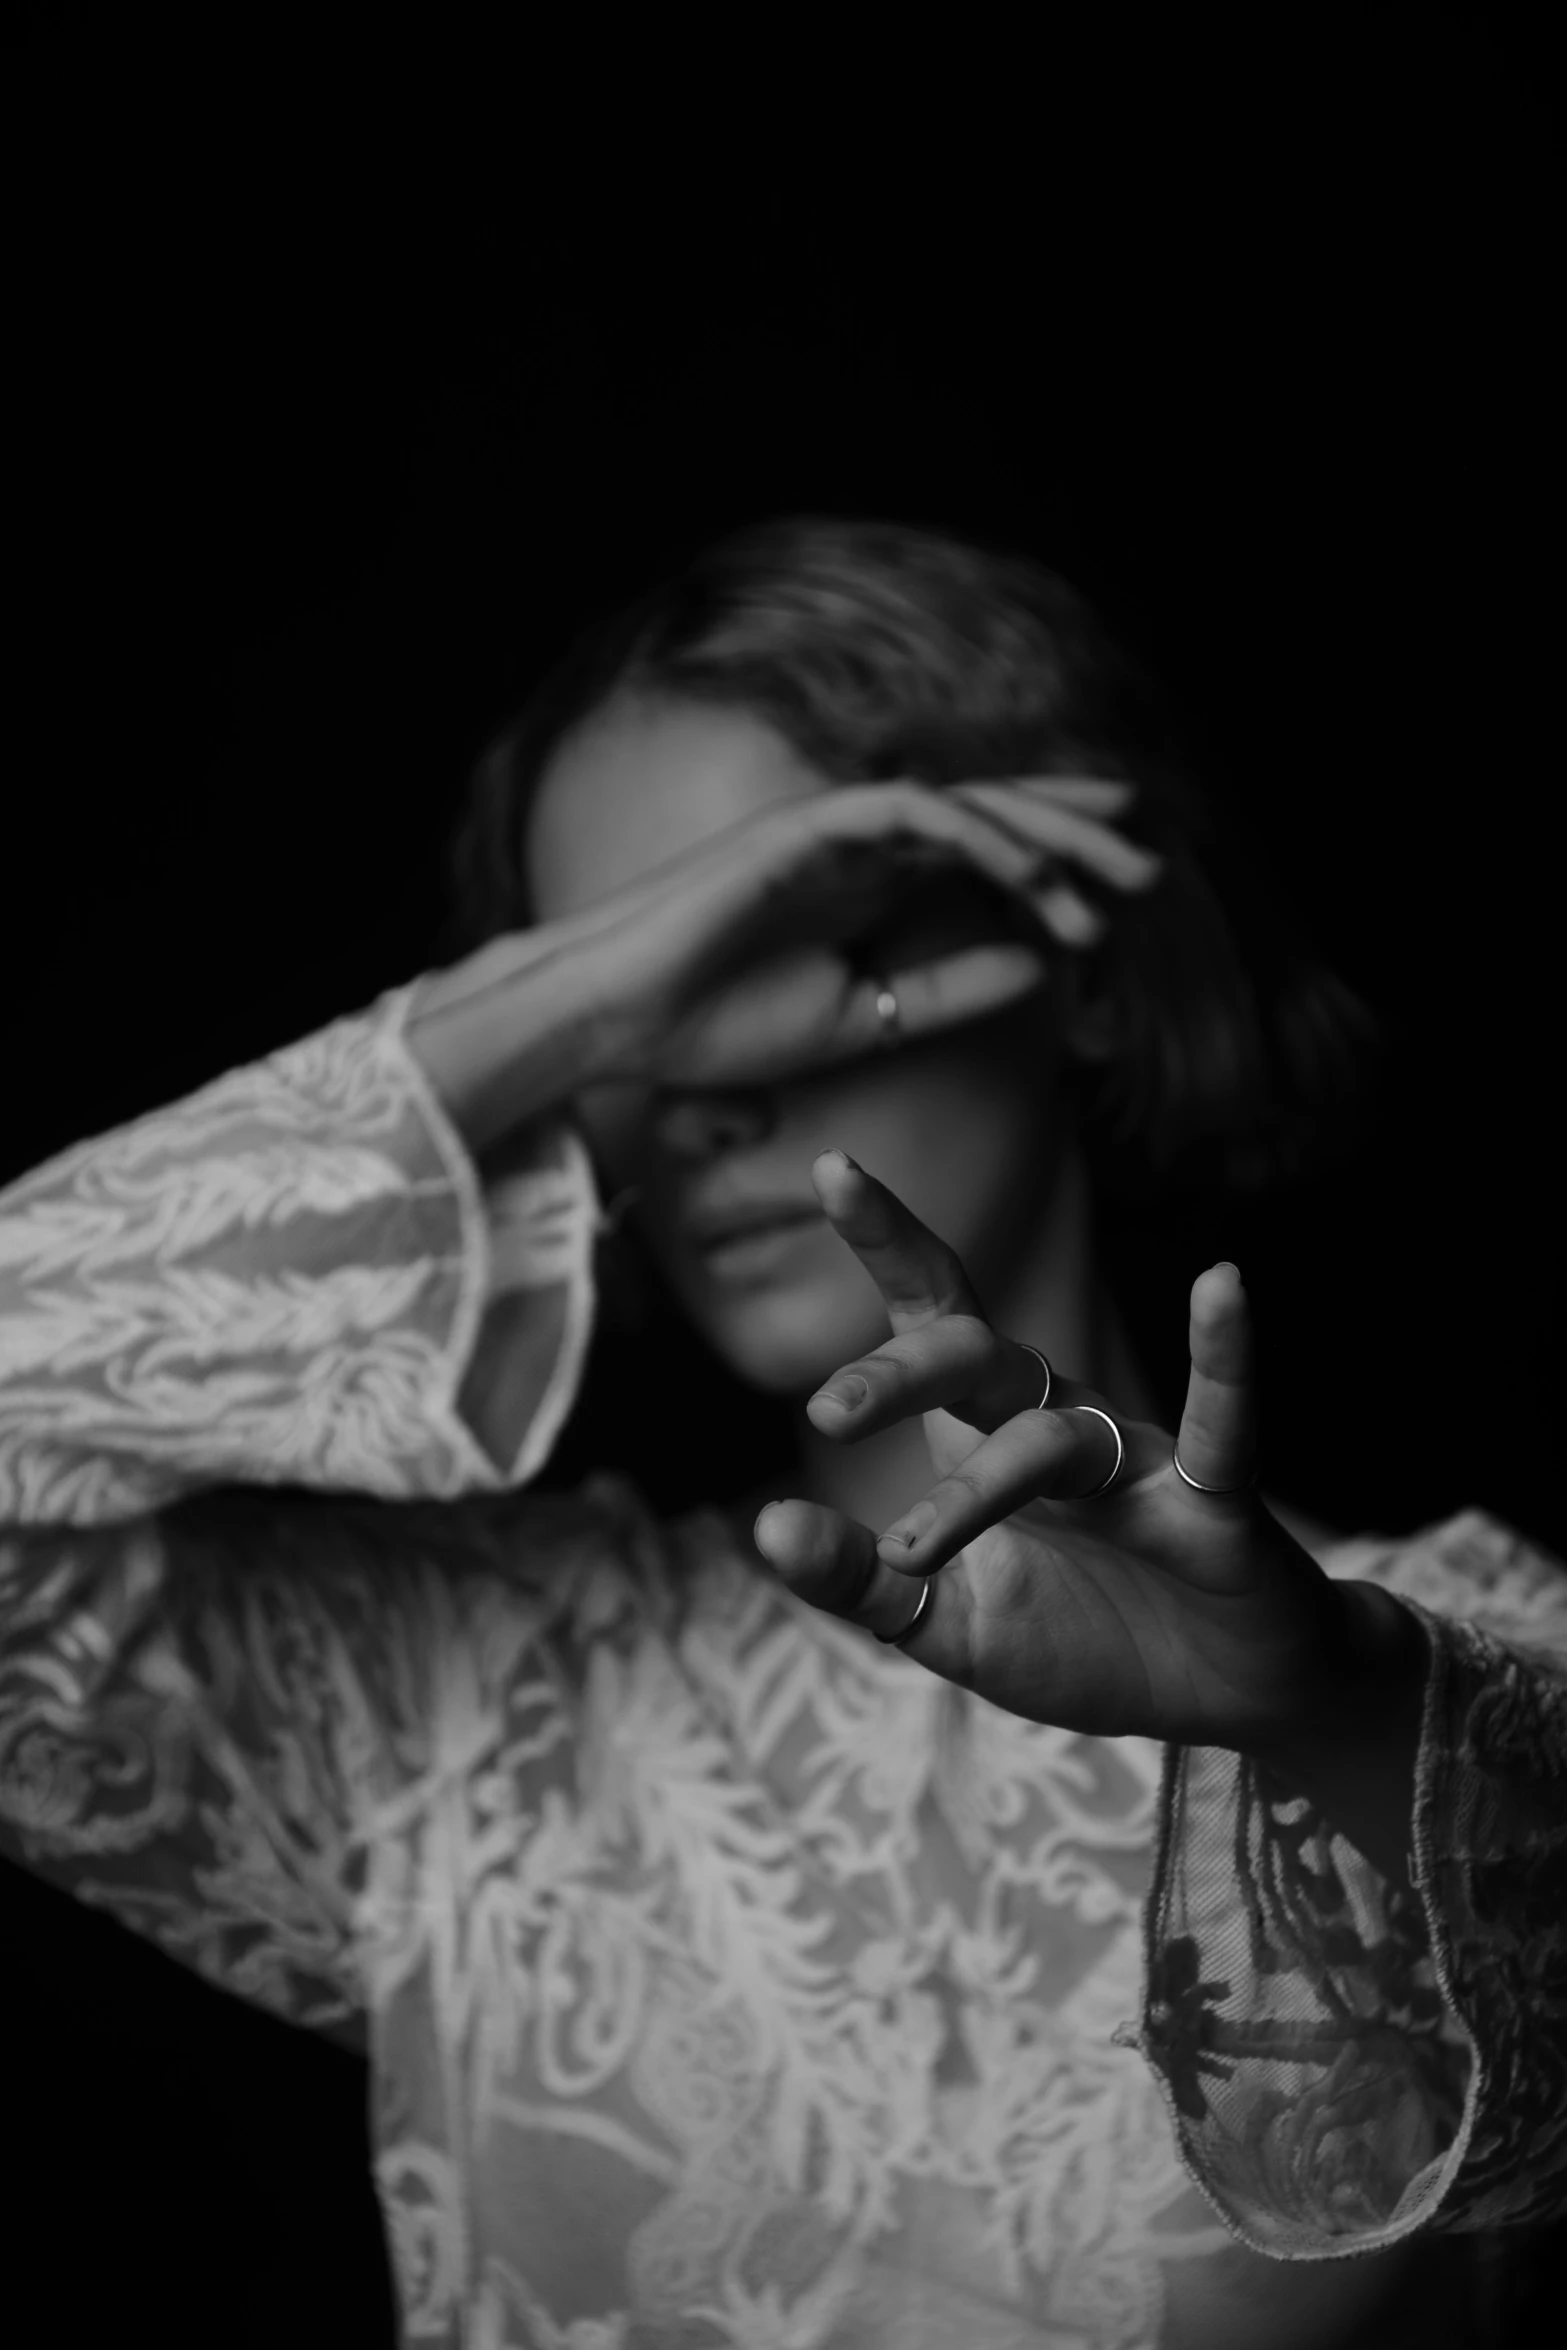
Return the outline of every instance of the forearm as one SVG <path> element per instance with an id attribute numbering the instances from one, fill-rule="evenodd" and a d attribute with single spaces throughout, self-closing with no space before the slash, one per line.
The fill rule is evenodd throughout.
<path id="1" fill-rule="evenodd" d="M 414 984 L 404 1031 L 405 1043 L 470 1151 L 477 1153 L 511 1131 L 552 1110 L 603 1073 L 608 1061 L 608 1027 L 588 948 L 562 925 L 545 931 L 506 935 L 446 971 L 428 974 Z"/>
<path id="2" fill-rule="evenodd" d="M 447 1498 L 521 1475 L 528 1409 L 479 1414 L 470 1386 L 492 1313 L 525 1318 L 529 1342 L 507 1333 L 545 1443 L 562 1383 L 575 1377 L 584 1334 L 594 1201 L 590 1170 L 566 1122 L 536 1121 L 515 1156 L 502 1262 L 468 1156 L 401 1034 L 409 999 L 404 991 L 39 1168 L 0 1194 L 0 1522 L 20 1527 L 102 1525 L 147 1516 L 212 1483 L 284 1483 L 402 1498 Z"/>
<path id="3" fill-rule="evenodd" d="M 1428 1663 L 1427 1643 L 1416 1619 L 1388 1594 L 1369 1583 L 1343 1585 L 1354 1628 L 1352 1651 L 1342 1674 L 1325 1691 L 1311 1718 L 1286 1738 L 1251 1755 L 1304 1797 L 1389 1880 L 1406 1887 L 1411 1881 L 1411 1839 L 1415 1781 Z"/>

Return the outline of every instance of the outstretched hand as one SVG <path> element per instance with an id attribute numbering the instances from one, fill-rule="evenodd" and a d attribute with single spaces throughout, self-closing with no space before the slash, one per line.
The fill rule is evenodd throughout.
<path id="1" fill-rule="evenodd" d="M 1256 1422 L 1250 1309 L 1236 1269 L 1220 1264 L 1200 1274 L 1191 1291 L 1190 1380 L 1178 1437 L 1154 1425 L 1117 1418 L 1103 1395 L 1055 1375 L 1045 1410 L 1040 1358 L 991 1327 L 957 1256 L 890 1191 L 841 1153 L 823 1153 L 812 1172 L 826 1214 L 881 1289 L 894 1334 L 877 1349 L 840 1369 L 806 1408 L 821 1433 L 851 1443 L 920 1412 L 937 1479 L 925 1499 L 884 1533 L 802 1498 L 769 1503 L 756 1520 L 757 1549 L 802 1598 L 891 1639 L 912 1619 L 923 1582 L 935 1578 L 907 1654 L 1013 1713 L 1087 1734 L 1150 1737 L 1268 1754 L 1331 1712 L 1336 1678 L 1364 1674 L 1364 1630 L 1346 1594 L 1271 1514 L 1254 1489 Z M 1116 1436 L 1101 1413 L 1116 1419 L 1125 1453 L 1113 1485 L 1098 1495 L 1116 1462 Z M 1171 1459 L 1176 1444 L 1187 1475 L 1218 1493 L 1194 1491 Z"/>

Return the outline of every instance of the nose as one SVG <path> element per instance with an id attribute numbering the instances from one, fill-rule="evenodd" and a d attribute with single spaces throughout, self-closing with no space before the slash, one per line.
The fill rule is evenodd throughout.
<path id="1" fill-rule="evenodd" d="M 652 1121 L 656 1142 L 672 1156 L 701 1162 L 766 1139 L 774 1129 L 775 1110 L 768 1096 L 758 1091 L 722 1090 L 661 1095 L 653 1110 Z"/>

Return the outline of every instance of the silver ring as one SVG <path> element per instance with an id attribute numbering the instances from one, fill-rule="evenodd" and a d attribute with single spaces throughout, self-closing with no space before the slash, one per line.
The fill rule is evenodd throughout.
<path id="1" fill-rule="evenodd" d="M 879 978 L 876 1008 L 881 1025 L 880 1042 L 883 1047 L 890 1049 L 896 1044 L 901 1031 L 900 1013 L 895 992 L 887 980 Z"/>
<path id="2" fill-rule="evenodd" d="M 1040 1410 L 1047 1408 L 1053 1383 L 1053 1376 L 1050 1364 L 1041 1350 L 1027 1342 L 1015 1341 L 1017 1345 L 1034 1356 L 1040 1362 L 1045 1374 L 1045 1386 L 1042 1396 L 1033 1408 Z"/>
<path id="3" fill-rule="evenodd" d="M 1108 1477 L 1097 1487 L 1082 1495 L 1060 1497 L 1076 1501 L 1102 1497 L 1113 1487 L 1121 1471 L 1125 1457 L 1125 1449 L 1120 1429 L 1111 1416 L 1098 1407 L 1086 1405 L 1077 1405 L 1062 1408 L 1091 1412 L 1105 1421 L 1115 1437 L 1117 1448 L 1116 1460 Z"/>
<path id="4" fill-rule="evenodd" d="M 1178 1448 L 1172 1445 L 1172 1462 L 1178 1474 L 1193 1490 L 1210 1495 L 1222 1497 L 1242 1493 L 1252 1489 L 1256 1482 L 1256 1471 L 1240 1485 L 1230 1488 L 1224 1488 L 1203 1484 L 1192 1478 L 1179 1461 Z"/>
<path id="5" fill-rule="evenodd" d="M 874 1634 L 882 1644 L 904 1646 L 915 1632 L 927 1610 L 935 1578 L 933 1574 L 924 1579 L 917 1604 L 912 1616 L 902 1631 L 894 1635 Z"/>

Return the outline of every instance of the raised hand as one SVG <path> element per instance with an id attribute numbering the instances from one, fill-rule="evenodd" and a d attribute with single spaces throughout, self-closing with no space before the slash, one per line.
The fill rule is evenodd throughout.
<path id="1" fill-rule="evenodd" d="M 845 785 L 767 807 L 569 917 L 496 939 L 448 970 L 422 976 L 413 992 L 405 1038 L 467 1141 L 479 1149 L 544 1108 L 591 1088 L 718 1087 L 775 1083 L 860 1056 L 880 1043 L 879 986 L 853 951 L 909 894 L 941 876 L 988 886 L 1020 917 L 1012 935 L 980 935 L 945 952 L 918 953 L 896 971 L 901 1034 L 910 1041 L 1002 1009 L 1037 990 L 1047 976 L 1046 943 L 1080 949 L 1101 934 L 1105 918 L 1083 885 L 1134 893 L 1157 881 L 1162 860 L 1112 829 L 1135 795 L 1133 785 L 1111 779 L 1054 777 L 934 787 L 912 782 Z"/>
<path id="2" fill-rule="evenodd" d="M 758 1551 L 802 1597 L 892 1640 L 912 1620 L 922 1588 L 930 1593 L 906 1651 L 931 1670 L 1020 1715 L 1090 1734 L 1134 1734 L 1266 1754 L 1312 1731 L 1341 1683 L 1363 1684 L 1370 1624 L 1352 1596 L 1366 1588 L 1333 1582 L 1270 1513 L 1252 1486 L 1257 1440 L 1249 1307 L 1234 1267 L 1211 1267 L 1191 1290 L 1191 1377 L 1178 1438 L 1151 1424 L 1121 1420 L 1119 1472 L 1112 1406 L 1092 1390 L 1055 1377 L 1045 1410 L 1039 1357 L 991 1327 L 957 1257 L 883 1185 L 838 1153 L 823 1153 L 812 1171 L 825 1212 L 882 1290 L 894 1334 L 870 1354 L 841 1368 L 807 1407 L 817 1429 L 848 1443 L 921 1412 L 935 1473 L 930 1493 L 898 1525 L 879 1532 L 804 1499 L 770 1503 L 755 1524 Z"/>
<path id="3" fill-rule="evenodd" d="M 879 975 L 867 975 L 853 949 L 915 892 L 941 878 L 987 885 L 1021 917 L 1015 937 L 992 936 L 895 964 L 900 1034 L 908 1042 L 1003 1008 L 1041 985 L 1047 941 L 1080 950 L 1101 936 L 1105 920 L 1082 881 L 1128 894 L 1150 886 L 1161 860 L 1115 831 L 1110 822 L 1134 797 L 1131 785 L 1106 779 L 1061 777 L 935 787 L 906 782 L 842 786 L 817 798 L 776 807 L 638 883 L 632 903 L 593 910 L 613 944 L 614 998 L 637 1014 L 609 1076 L 696 1088 L 776 1082 L 851 1059 L 880 1044 Z"/>

